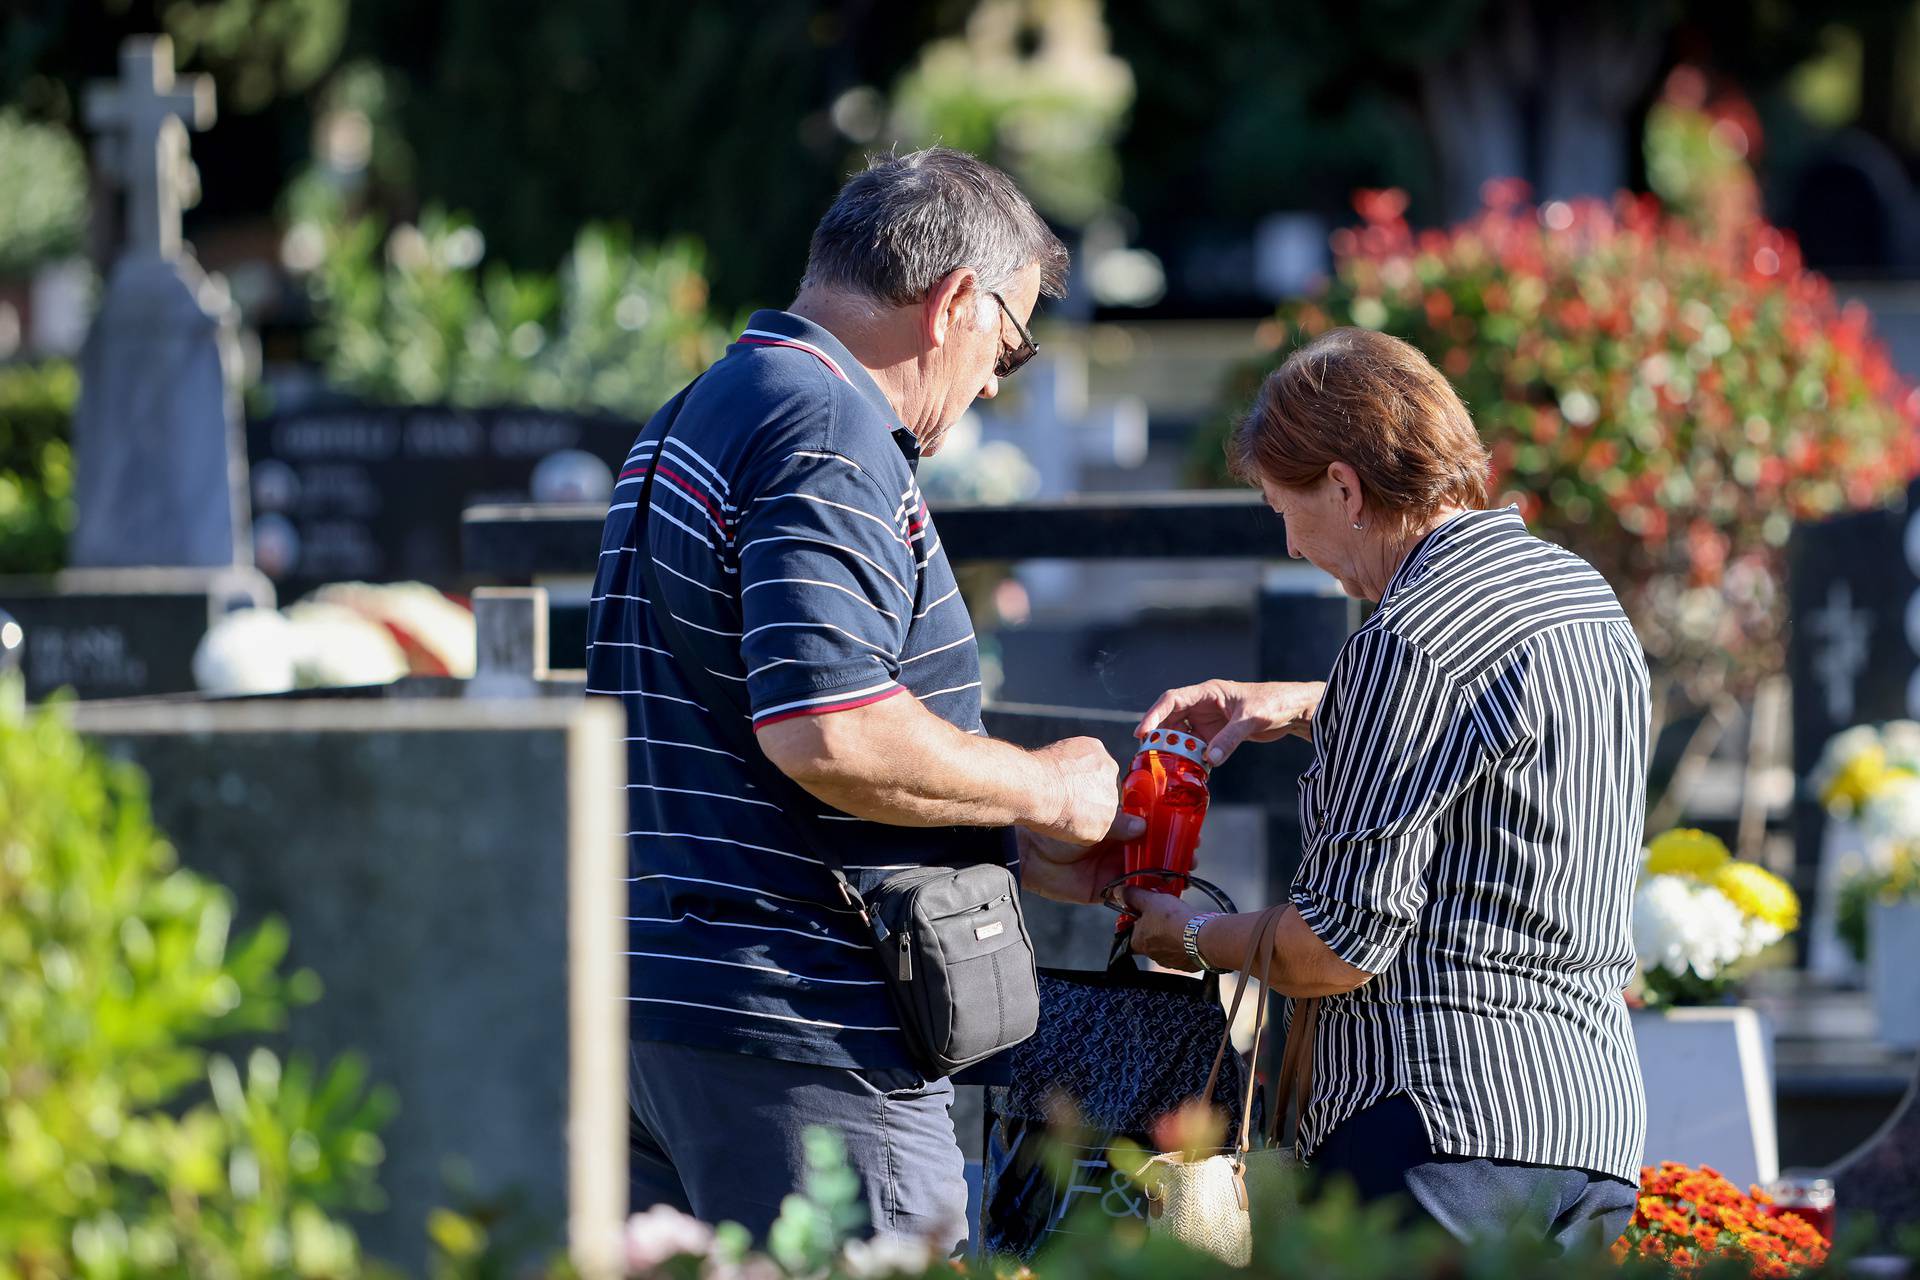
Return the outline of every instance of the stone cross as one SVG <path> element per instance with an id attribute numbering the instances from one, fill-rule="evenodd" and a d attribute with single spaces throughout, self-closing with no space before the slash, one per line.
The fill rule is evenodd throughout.
<path id="1" fill-rule="evenodd" d="M 181 239 L 180 212 L 193 180 L 187 153 L 187 126 L 204 127 L 213 120 L 212 82 L 192 76 L 176 86 L 171 45 L 163 36 L 143 36 L 124 42 L 120 80 L 90 89 L 86 117 L 104 133 L 106 159 L 127 193 L 126 242 L 115 259 L 81 355 L 81 389 L 73 421 L 76 521 L 67 552 L 74 568 L 187 567 L 222 569 L 252 562 L 245 456 L 238 391 L 239 353 L 236 315 L 224 283 L 202 271 Z"/>
<path id="2" fill-rule="evenodd" d="M 125 234 L 128 250 L 174 260 L 181 249 L 181 210 L 193 203 L 195 181 L 187 146 L 187 128 L 202 132 L 215 122 L 214 84 L 209 76 L 193 75 L 176 79 L 171 40 L 163 34 L 128 38 L 121 48 L 119 81 L 94 84 L 87 89 L 85 112 L 88 127 L 100 132 L 104 167 L 115 176 L 127 194 Z"/>
<path id="3" fill-rule="evenodd" d="M 1808 618 L 1810 631 L 1820 646 L 1813 662 L 1824 691 L 1829 714 L 1835 723 L 1843 724 L 1851 720 L 1854 708 L 1856 682 L 1867 664 L 1872 625 L 1871 611 L 1854 608 L 1850 584 L 1842 580 L 1831 585 L 1825 604 Z"/>

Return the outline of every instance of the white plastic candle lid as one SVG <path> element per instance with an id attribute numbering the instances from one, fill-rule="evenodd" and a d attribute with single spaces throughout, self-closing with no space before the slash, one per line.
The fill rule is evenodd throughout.
<path id="1" fill-rule="evenodd" d="M 1196 735 L 1183 731 L 1157 727 L 1144 736 L 1141 749 L 1165 752 L 1187 759 L 1206 768 L 1206 742 Z"/>

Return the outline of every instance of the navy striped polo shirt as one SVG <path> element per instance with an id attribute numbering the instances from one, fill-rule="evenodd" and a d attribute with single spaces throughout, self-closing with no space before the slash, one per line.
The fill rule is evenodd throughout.
<path id="1" fill-rule="evenodd" d="M 642 430 L 619 477 L 604 528 L 589 620 L 588 693 L 620 698 L 627 722 L 629 1024 L 634 1038 L 716 1047 L 827 1065 L 880 1068 L 910 1063 L 871 942 L 813 849 L 827 845 L 863 892 L 904 867 L 1016 861 L 1008 829 L 897 827 L 855 818 L 816 801 L 801 808 L 756 786 L 740 735 L 715 728 L 723 716 L 757 727 L 908 695 L 959 729 L 981 733 L 981 674 L 972 624 L 914 476 L 919 447 L 870 376 L 826 330 L 792 313 L 764 310 L 690 390 L 662 449 L 663 411 Z M 737 696 L 715 707 L 681 674 L 693 662 Z M 654 608 L 670 609 L 693 652 L 677 651 L 662 632 Z M 651 520 L 636 522 L 636 502 L 648 468 L 656 467 Z M 650 601 L 640 554 L 652 555 L 664 601 Z"/>

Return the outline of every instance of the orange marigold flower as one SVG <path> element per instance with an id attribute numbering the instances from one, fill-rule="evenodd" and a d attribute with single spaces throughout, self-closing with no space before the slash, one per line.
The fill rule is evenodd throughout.
<path id="1" fill-rule="evenodd" d="M 1615 1263 L 1623 1262 L 1629 1255 L 1631 1246 L 1624 1235 L 1614 1241 L 1610 1249 L 1610 1256 Z"/>
<path id="2" fill-rule="evenodd" d="M 1696 1266 L 1696 1260 L 1691 1251 L 1683 1246 L 1674 1249 L 1668 1258 L 1669 1263 L 1678 1269 L 1691 1270 Z"/>
<path id="3" fill-rule="evenodd" d="M 1691 1235 L 1697 1246 L 1703 1250 L 1712 1251 L 1718 1248 L 1720 1234 L 1717 1228 L 1709 1224 L 1701 1223 L 1694 1226 Z"/>

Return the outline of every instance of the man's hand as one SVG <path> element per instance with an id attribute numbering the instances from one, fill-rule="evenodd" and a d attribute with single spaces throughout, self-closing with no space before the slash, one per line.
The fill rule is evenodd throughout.
<path id="1" fill-rule="evenodd" d="M 1055 817 L 1049 822 L 1030 824 L 1035 831 L 1073 845 L 1090 846 L 1107 837 L 1119 813 L 1119 766 L 1101 743 L 1092 737 L 1075 737 L 1034 750 L 1033 755 L 1056 772 L 1058 805 Z"/>
<path id="2" fill-rule="evenodd" d="M 1268 742 L 1290 734 L 1311 740 L 1313 722 L 1326 687 L 1322 682 L 1249 683 L 1216 679 L 1167 691 L 1147 710 L 1136 730 L 1136 737 L 1163 725 L 1184 729 L 1209 741 L 1208 763 L 1220 765 L 1242 741 Z"/>
<path id="3" fill-rule="evenodd" d="M 1106 839 L 1090 846 L 1072 844 L 1022 828 L 1017 831 L 1021 862 L 1021 882 L 1023 890 L 1051 900 L 1080 905 L 1099 902 L 1102 888 L 1120 876 L 1124 868 L 1122 844 L 1144 833 L 1144 820 L 1123 812 L 1118 813 Z"/>

